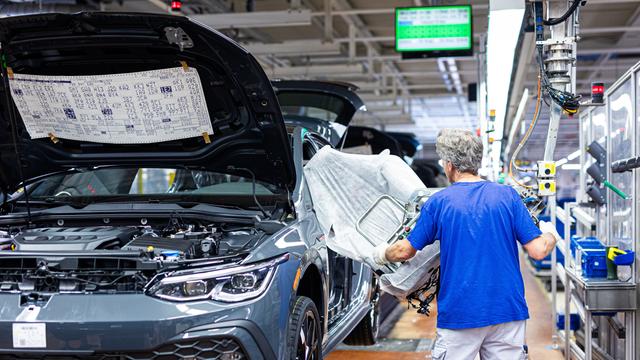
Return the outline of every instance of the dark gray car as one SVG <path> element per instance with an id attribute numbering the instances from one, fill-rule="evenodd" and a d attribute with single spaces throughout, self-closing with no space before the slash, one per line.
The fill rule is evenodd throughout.
<path id="1" fill-rule="evenodd" d="M 372 344 L 377 334 L 377 293 L 373 274 L 367 266 L 336 255 L 326 247 L 303 176 L 303 163 L 328 141 L 298 126 L 287 133 L 272 85 L 254 58 L 230 39 L 181 17 L 143 14 L 82 13 L 70 15 L 50 14 L 0 19 L 3 77 L 0 116 L 0 188 L 3 194 L 0 226 L 0 358 L 179 359 L 319 359 L 339 343 Z M 24 95 L 15 82 L 10 95 L 10 82 L 18 74 L 69 76 L 121 74 L 177 67 L 197 68 L 214 133 L 162 142 L 117 144 L 56 137 L 33 138 L 16 106 L 16 97 Z M 73 110 L 61 108 L 73 124 Z"/>

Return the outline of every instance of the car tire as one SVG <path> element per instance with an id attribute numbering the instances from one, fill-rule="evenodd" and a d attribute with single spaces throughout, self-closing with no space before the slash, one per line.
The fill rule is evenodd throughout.
<path id="1" fill-rule="evenodd" d="M 313 301 L 305 296 L 298 296 L 295 301 L 289 320 L 288 337 L 288 359 L 293 360 L 322 360 L 322 344 L 321 323 L 318 311 Z"/>
<path id="2" fill-rule="evenodd" d="M 371 308 L 360 322 L 345 339 L 343 342 L 347 345 L 356 346 L 368 346 L 376 344 L 380 325 L 380 309 L 379 304 L 380 292 L 375 280 L 373 282 L 375 287 L 371 299 Z"/>

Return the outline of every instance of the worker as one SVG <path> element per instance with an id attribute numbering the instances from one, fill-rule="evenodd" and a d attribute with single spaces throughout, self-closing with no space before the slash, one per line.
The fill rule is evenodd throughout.
<path id="1" fill-rule="evenodd" d="M 431 359 L 473 360 L 479 354 L 482 359 L 526 359 L 525 322 L 529 316 L 524 294 L 524 283 L 520 272 L 517 242 L 523 245 L 529 256 L 537 260 L 545 258 L 554 247 L 559 236 L 553 225 L 543 221 L 537 228 L 518 194 L 512 187 L 483 180 L 478 175 L 483 153 L 482 141 L 469 131 L 458 129 L 443 129 L 436 139 L 436 151 L 444 164 L 445 174 L 452 185 L 432 195 L 422 208 L 416 225 L 407 238 L 391 245 L 383 244 L 376 247 L 372 255 L 374 261 L 380 265 L 408 260 L 420 250 L 438 239 L 440 243 L 440 288 L 437 300 L 438 311 L 436 340 Z"/>

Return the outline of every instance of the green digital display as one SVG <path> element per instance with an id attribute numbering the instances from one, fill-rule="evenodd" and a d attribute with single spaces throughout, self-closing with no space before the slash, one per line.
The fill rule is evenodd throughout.
<path id="1" fill-rule="evenodd" d="M 458 6 L 442 6 L 426 7 L 396 8 L 395 25 L 395 47 L 398 52 L 460 51 L 467 51 L 472 50 L 473 45 L 472 22 L 472 9 L 470 5 L 462 5 Z"/>

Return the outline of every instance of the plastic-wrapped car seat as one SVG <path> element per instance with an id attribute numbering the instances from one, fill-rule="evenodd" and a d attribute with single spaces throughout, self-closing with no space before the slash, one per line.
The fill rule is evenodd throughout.
<path id="1" fill-rule="evenodd" d="M 306 181 L 312 196 L 317 217 L 326 239 L 328 247 L 337 253 L 355 260 L 364 262 L 381 274 L 380 285 L 382 290 L 402 299 L 432 283 L 433 277 L 439 266 L 439 243 L 429 246 L 422 250 L 411 260 L 390 268 L 377 265 L 370 257 L 375 246 L 383 242 L 395 242 L 401 233 L 407 233 L 402 228 L 408 218 L 417 217 L 416 206 L 398 206 L 410 203 L 416 198 L 416 194 L 428 194 L 427 189 L 410 167 L 399 157 L 391 155 L 386 151 L 378 155 L 362 155 L 342 153 L 328 146 L 321 149 L 307 164 L 304 169 Z"/>

